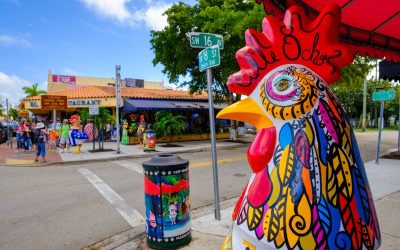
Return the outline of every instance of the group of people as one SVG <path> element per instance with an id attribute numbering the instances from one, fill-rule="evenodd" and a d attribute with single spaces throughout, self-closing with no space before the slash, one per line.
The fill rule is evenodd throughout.
<path id="1" fill-rule="evenodd" d="M 57 150 L 57 146 L 61 146 L 61 152 L 65 151 L 71 153 L 70 149 L 69 132 L 71 128 L 68 119 L 64 119 L 62 125 L 57 119 L 56 123 L 50 120 L 50 124 L 46 125 L 42 122 L 37 123 L 24 120 L 21 121 L 16 131 L 17 149 L 24 149 L 24 151 L 30 151 L 36 150 L 36 155 L 35 162 L 37 162 L 40 155 L 42 158 L 43 162 L 46 162 L 46 148 L 48 143 L 48 148 L 50 152 L 54 152 Z"/>

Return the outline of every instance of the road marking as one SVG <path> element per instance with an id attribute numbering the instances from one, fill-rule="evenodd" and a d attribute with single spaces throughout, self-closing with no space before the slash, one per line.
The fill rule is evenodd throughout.
<path id="1" fill-rule="evenodd" d="M 225 163 L 229 163 L 244 160 L 248 158 L 246 157 L 231 157 L 233 158 L 221 159 L 216 162 L 219 164 Z M 198 167 L 200 167 L 211 166 L 212 164 L 211 160 L 206 162 L 190 163 L 189 167 L 193 168 Z"/>
<path id="2" fill-rule="evenodd" d="M 144 224 L 145 220 L 141 214 L 137 210 L 132 207 L 119 195 L 110 187 L 97 176 L 88 169 L 81 168 L 77 170 L 98 190 L 109 203 L 113 205 L 120 214 L 132 227 L 136 227 Z"/>
<path id="3" fill-rule="evenodd" d="M 30 160 L 16 159 L 8 158 L 5 160 L 5 164 L 8 165 L 30 165 L 35 164 L 35 161 L 34 160 Z"/>
<path id="4" fill-rule="evenodd" d="M 136 172 L 140 174 L 143 174 L 143 169 L 141 165 L 128 160 L 121 160 L 117 161 L 114 161 L 112 162 L 120 166 L 125 168 Z"/>

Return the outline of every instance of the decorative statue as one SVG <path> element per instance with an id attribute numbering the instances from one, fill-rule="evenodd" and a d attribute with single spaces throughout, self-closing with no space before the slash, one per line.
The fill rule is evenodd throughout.
<path id="1" fill-rule="evenodd" d="M 129 144 L 128 129 L 129 126 L 127 121 L 125 120 L 123 120 L 122 130 L 122 134 L 121 143 L 125 145 Z"/>
<path id="2" fill-rule="evenodd" d="M 70 116 L 71 127 L 70 134 L 70 138 L 71 146 L 77 146 L 76 150 L 72 152 L 76 154 L 82 153 L 81 152 L 81 148 L 82 144 L 88 140 L 88 135 L 83 131 L 82 130 L 81 122 L 79 117 L 77 114 Z"/>
<path id="3" fill-rule="evenodd" d="M 287 12 L 282 22 L 271 16 L 264 18 L 262 34 L 252 29 L 246 31 L 246 46 L 237 52 L 236 56 L 241 70 L 229 77 L 227 85 L 230 91 L 249 97 L 224 109 L 218 114 L 218 118 L 238 120 L 254 124 L 257 128 L 258 132 L 247 153 L 249 164 L 254 172 L 242 193 L 232 215 L 233 220 L 231 232 L 222 249 L 366 249 L 379 249 L 381 238 L 377 217 L 365 170 L 351 126 L 339 102 L 328 86 L 340 78 L 340 69 L 352 62 L 355 53 L 346 45 L 339 42 L 338 37 L 340 18 L 340 10 L 336 5 L 327 7 L 312 23 L 305 15 L 299 7 L 291 7 Z"/>
<path id="4" fill-rule="evenodd" d="M 98 130 L 95 130 L 94 128 L 94 124 L 90 122 L 91 123 L 87 123 L 84 127 L 84 131 L 88 136 L 88 140 L 91 141 L 96 138 L 98 137 Z"/>
<path id="5" fill-rule="evenodd" d="M 137 131 L 137 136 L 139 143 L 139 148 L 143 148 L 144 147 L 144 143 L 143 142 L 144 138 L 145 122 L 144 115 L 140 115 L 140 121 Z"/>

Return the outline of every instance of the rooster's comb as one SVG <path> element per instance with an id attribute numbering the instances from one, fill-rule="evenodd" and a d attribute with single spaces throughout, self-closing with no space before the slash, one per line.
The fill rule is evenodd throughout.
<path id="1" fill-rule="evenodd" d="M 297 64 L 306 66 L 317 74 L 329 84 L 333 83 L 340 78 L 341 68 L 352 62 L 354 58 L 354 53 L 344 44 L 339 42 L 338 38 L 341 15 L 340 8 L 336 5 L 331 5 L 324 9 L 314 21 L 305 16 L 300 8 L 293 6 L 287 10 L 284 19 L 280 21 L 272 16 L 265 17 L 262 24 L 262 33 L 250 29 L 245 32 L 246 43 L 246 47 L 241 49 L 235 54 L 241 70 L 231 75 L 228 80 L 228 87 L 230 91 L 235 93 L 249 95 L 268 72 L 277 67 L 286 64 Z"/>

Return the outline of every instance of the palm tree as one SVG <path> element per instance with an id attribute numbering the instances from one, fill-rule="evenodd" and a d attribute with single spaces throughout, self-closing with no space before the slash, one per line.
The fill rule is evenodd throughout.
<path id="1" fill-rule="evenodd" d="M 167 145 L 171 145 L 172 141 L 172 135 L 180 135 L 184 131 L 185 127 L 184 117 L 179 115 L 173 115 L 172 113 L 164 111 L 160 111 L 156 113 L 155 117 L 156 121 L 154 125 L 156 132 L 159 136 L 166 136 L 168 137 L 168 141 Z"/>
<path id="2" fill-rule="evenodd" d="M 0 103 L 0 117 L 3 116 L 4 116 L 4 109 L 5 109 L 3 105 L 3 104 Z"/>
<path id="3" fill-rule="evenodd" d="M 9 116 L 13 118 L 13 120 L 16 120 L 18 116 L 18 110 L 14 108 L 11 107 L 9 110 Z"/>
<path id="4" fill-rule="evenodd" d="M 33 84 L 30 88 L 29 86 L 25 86 L 22 88 L 26 95 L 26 97 L 39 96 L 37 95 L 45 94 L 48 92 L 44 90 L 40 90 L 39 91 L 38 86 L 40 84 L 37 83 Z"/>

